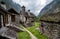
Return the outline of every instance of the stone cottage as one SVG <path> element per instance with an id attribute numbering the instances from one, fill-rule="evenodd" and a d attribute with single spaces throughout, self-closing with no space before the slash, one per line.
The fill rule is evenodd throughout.
<path id="1" fill-rule="evenodd" d="M 22 8 L 20 14 L 20 23 L 24 24 L 26 27 L 31 26 L 35 25 L 34 24 L 35 19 L 35 15 L 31 12 L 29 11 L 31 10 L 26 11 L 25 6 L 20 7 Z"/>
<path id="2" fill-rule="evenodd" d="M 7 8 L 5 2 L 1 1 L 0 2 L 0 38 L 3 39 L 7 38 L 8 39 L 18 39 L 17 31 L 18 32 L 22 31 L 21 30 L 18 26 L 19 24 L 19 13 L 17 12 L 12 8 L 11 8 L 7 10 Z"/>
<path id="3" fill-rule="evenodd" d="M 10 27 L 8 26 L 14 27 L 18 29 L 19 26 L 20 28 L 20 25 L 19 20 L 20 22 L 19 17 L 20 15 L 19 14 L 13 7 L 9 7 L 9 10 L 7 7 L 4 1 L 1 1 L 1 5 L 5 10 L 6 11 L 11 14 L 4 14 L 4 22 L 5 24 L 3 25 Z M 4 6 L 6 7 L 3 7 Z M 19 28 L 19 30 L 20 30 L 20 29 Z"/>
<path id="4" fill-rule="evenodd" d="M 5 10 L 4 9 L 4 8 L 0 6 L 0 39 L 6 39 L 4 38 L 9 39 L 17 39 L 18 38 L 17 33 L 16 31 L 12 30 L 9 28 L 5 27 L 6 25 L 4 24 L 8 22 L 3 20 L 5 20 L 4 16 L 6 15 L 4 14 L 11 14 L 9 13 Z"/>
<path id="5" fill-rule="evenodd" d="M 41 15 L 40 22 L 42 24 L 40 25 L 40 30 L 42 34 L 43 34 L 49 37 L 50 39 L 60 39 L 60 11 L 59 10 L 60 10 L 60 5 L 59 4 L 60 4 L 60 1 L 55 1 L 56 0 L 53 1 L 44 8 L 42 11 L 42 14 L 45 11 L 44 15 Z M 49 7 L 51 7 L 50 9 Z M 58 10 L 57 8 L 59 8 Z M 49 12 L 47 13 L 47 12 Z M 58 3 L 59 3 L 59 4 Z M 46 9 L 47 8 L 47 9 Z M 45 10 L 46 10 L 46 11 Z"/>

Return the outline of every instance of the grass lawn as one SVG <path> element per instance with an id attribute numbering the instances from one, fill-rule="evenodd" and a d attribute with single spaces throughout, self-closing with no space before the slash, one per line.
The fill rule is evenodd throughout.
<path id="1" fill-rule="evenodd" d="M 29 34 L 26 32 L 19 32 L 18 35 L 18 39 L 31 39 Z"/>
<path id="2" fill-rule="evenodd" d="M 41 34 L 40 33 L 36 28 L 40 27 L 39 26 L 39 23 L 37 22 L 35 22 L 35 26 L 28 28 L 29 31 L 33 33 L 31 34 L 33 34 L 39 39 L 50 39 L 48 37 Z"/>

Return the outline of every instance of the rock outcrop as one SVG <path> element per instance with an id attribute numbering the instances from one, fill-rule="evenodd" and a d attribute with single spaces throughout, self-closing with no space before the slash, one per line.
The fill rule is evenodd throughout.
<path id="1" fill-rule="evenodd" d="M 53 1 L 44 7 L 41 11 L 39 15 L 40 16 L 44 15 L 45 14 L 52 13 L 56 13 L 60 11 L 60 1 L 58 0 L 53 0 Z"/>
<path id="2" fill-rule="evenodd" d="M 18 39 L 18 36 L 16 32 L 15 31 L 5 27 L 3 27 L 0 29 L 0 33 L 1 39 L 3 37 L 11 39 Z"/>
<path id="3" fill-rule="evenodd" d="M 41 24 L 40 28 L 41 34 L 42 32 L 45 36 L 46 35 L 51 39 L 60 39 L 60 1 L 59 0 L 55 0 L 49 4 L 45 7 L 43 8 L 40 14 L 41 18 L 40 19 Z"/>

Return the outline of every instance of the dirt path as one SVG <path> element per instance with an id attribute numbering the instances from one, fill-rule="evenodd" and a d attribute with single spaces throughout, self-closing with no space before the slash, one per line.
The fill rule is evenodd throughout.
<path id="1" fill-rule="evenodd" d="M 30 31 L 23 27 L 25 31 L 27 31 L 30 35 L 31 39 L 39 39 L 33 35 Z"/>
<path id="2" fill-rule="evenodd" d="M 31 38 L 32 39 L 38 39 L 38 38 L 34 36 L 31 32 L 21 25 L 20 28 L 21 26 L 24 30 L 25 31 L 29 33 Z M 18 29 L 20 29 L 19 26 Z M 15 25 L 15 27 L 16 27 L 16 26 Z"/>

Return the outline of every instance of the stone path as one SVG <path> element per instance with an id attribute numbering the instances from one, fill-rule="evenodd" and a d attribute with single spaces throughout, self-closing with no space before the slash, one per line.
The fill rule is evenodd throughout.
<path id="1" fill-rule="evenodd" d="M 23 27 L 25 31 L 27 31 L 30 35 L 31 39 L 38 39 L 38 38 L 34 36 L 31 32 L 24 27 Z"/>

